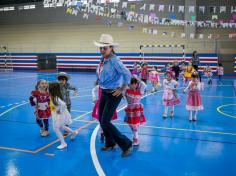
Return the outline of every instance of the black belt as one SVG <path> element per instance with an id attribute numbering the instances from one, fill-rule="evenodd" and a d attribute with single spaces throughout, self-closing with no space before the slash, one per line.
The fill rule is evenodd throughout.
<path id="1" fill-rule="evenodd" d="M 115 89 L 102 89 L 102 92 L 107 93 L 112 93 L 117 90 Z"/>

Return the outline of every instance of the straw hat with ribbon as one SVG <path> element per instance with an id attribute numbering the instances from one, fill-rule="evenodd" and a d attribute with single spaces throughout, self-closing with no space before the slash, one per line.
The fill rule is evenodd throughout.
<path id="1" fill-rule="evenodd" d="M 94 45 L 98 47 L 104 47 L 111 46 L 116 47 L 120 44 L 114 42 L 113 37 L 111 35 L 107 34 L 102 34 L 99 41 L 94 41 Z"/>

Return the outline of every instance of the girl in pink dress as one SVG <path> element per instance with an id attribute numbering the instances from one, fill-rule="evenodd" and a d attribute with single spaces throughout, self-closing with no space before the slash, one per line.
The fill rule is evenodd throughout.
<path id="1" fill-rule="evenodd" d="M 223 63 L 219 63 L 217 67 L 217 74 L 219 78 L 220 83 L 222 81 L 222 77 L 224 74 L 224 68 L 222 64 Z"/>
<path id="2" fill-rule="evenodd" d="M 102 93 L 102 89 L 98 86 L 100 85 L 96 85 L 92 90 L 92 94 L 94 105 L 92 113 L 92 117 L 97 120 L 99 121 L 99 112 L 98 112 L 100 100 Z M 100 126 L 101 137 L 101 141 L 104 142 L 104 136 L 102 128 Z M 112 120 L 116 120 L 118 118 L 117 113 L 118 112 L 115 112 L 112 117 Z"/>
<path id="3" fill-rule="evenodd" d="M 151 82 L 153 87 L 152 92 L 156 92 L 158 88 L 159 86 L 160 88 L 160 81 L 159 74 L 157 68 L 157 66 L 154 66 L 154 68 L 149 74 L 149 79 Z"/>
<path id="4" fill-rule="evenodd" d="M 132 68 L 132 73 L 131 71 L 132 75 L 134 75 L 139 76 L 140 70 L 140 68 L 137 62 L 135 62 Z"/>
<path id="5" fill-rule="evenodd" d="M 201 85 L 200 81 L 198 79 L 198 74 L 197 72 L 193 72 L 191 78 L 192 76 L 192 80 L 189 83 L 187 87 L 184 89 L 184 93 L 186 93 L 188 90 L 188 94 L 186 108 L 189 112 L 189 121 L 191 122 L 192 120 L 195 121 L 197 120 L 197 111 L 202 110 L 203 108 L 201 97 L 200 95 Z"/>
<path id="6" fill-rule="evenodd" d="M 162 99 L 163 101 L 163 105 L 165 106 L 165 110 L 163 114 L 163 117 L 166 118 L 168 113 L 168 107 L 171 106 L 172 108 L 170 115 L 170 117 L 174 117 L 174 106 L 180 103 L 180 101 L 177 95 L 176 90 L 176 89 L 179 85 L 177 81 L 173 79 L 173 75 L 172 72 L 168 71 L 165 74 L 165 79 L 163 81 L 163 87 L 164 91 Z"/>
<path id="7" fill-rule="evenodd" d="M 126 114 L 125 119 L 125 123 L 129 124 L 130 127 L 133 133 L 133 145 L 139 145 L 138 131 L 140 124 L 142 124 L 146 122 L 146 119 L 143 112 L 144 111 L 143 106 L 141 103 L 141 97 L 143 93 L 144 95 L 144 91 L 146 87 L 146 84 L 142 81 L 137 78 L 131 78 L 131 81 L 129 87 L 125 92 L 125 96 L 127 101 L 127 106 L 125 110 Z"/>

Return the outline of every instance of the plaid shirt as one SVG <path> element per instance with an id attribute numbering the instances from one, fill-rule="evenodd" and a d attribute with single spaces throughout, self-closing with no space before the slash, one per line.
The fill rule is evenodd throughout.
<path id="1" fill-rule="evenodd" d="M 70 96 L 70 91 L 73 90 L 73 91 L 78 92 L 78 90 L 75 86 L 71 85 L 68 83 L 67 83 L 64 85 L 60 84 L 60 87 L 63 98 L 63 101 L 68 105 L 72 104 L 71 103 Z"/>
<path id="2" fill-rule="evenodd" d="M 131 75 L 130 71 L 128 70 L 117 56 L 113 54 L 111 54 L 108 59 L 104 63 L 104 58 L 101 58 L 100 64 L 99 65 L 97 69 L 97 76 L 98 84 L 104 89 L 115 89 L 121 86 L 122 85 L 126 86 L 130 83 Z"/>

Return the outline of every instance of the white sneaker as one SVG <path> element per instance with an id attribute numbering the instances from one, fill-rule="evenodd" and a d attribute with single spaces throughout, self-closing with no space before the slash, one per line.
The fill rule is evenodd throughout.
<path id="1" fill-rule="evenodd" d="M 164 112 L 162 116 L 164 117 L 162 118 L 167 118 L 167 114 L 165 113 Z"/>
<path id="2" fill-rule="evenodd" d="M 172 119 L 174 116 L 174 111 L 171 111 L 170 116 Z"/>
<path id="3" fill-rule="evenodd" d="M 40 135 L 44 137 L 45 137 L 49 135 L 49 132 L 47 131 L 42 131 L 44 132 Z"/>
<path id="4" fill-rule="evenodd" d="M 74 131 L 74 132 L 71 136 L 71 140 L 74 140 L 78 134 L 78 131 Z"/>
<path id="5" fill-rule="evenodd" d="M 56 148 L 60 150 L 66 148 L 67 147 L 67 143 L 63 143 Z"/>
<path id="6" fill-rule="evenodd" d="M 40 131 L 41 137 L 44 131 L 44 128 L 40 128 Z"/>

